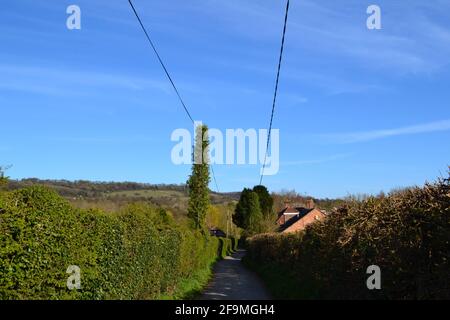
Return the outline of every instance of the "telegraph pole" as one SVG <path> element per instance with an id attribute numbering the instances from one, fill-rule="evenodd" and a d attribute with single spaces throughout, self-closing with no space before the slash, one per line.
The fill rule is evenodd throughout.
<path id="1" fill-rule="evenodd" d="M 227 229 L 226 236 L 228 240 L 229 237 L 229 210 L 227 207 L 227 223 L 226 227 Z"/>

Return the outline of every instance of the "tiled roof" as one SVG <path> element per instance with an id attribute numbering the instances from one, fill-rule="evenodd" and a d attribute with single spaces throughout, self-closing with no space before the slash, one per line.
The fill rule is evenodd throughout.
<path id="1" fill-rule="evenodd" d="M 284 214 L 298 214 L 299 212 L 296 208 L 290 207 L 286 207 L 286 208 L 282 210 L 279 214 L 279 216 L 280 216 Z"/>
<path id="2" fill-rule="evenodd" d="M 314 209 L 315 208 L 311 209 L 300 207 L 299 208 L 295 208 L 296 212 L 298 212 L 298 215 L 288 220 L 287 222 L 280 226 L 279 231 L 282 231 L 286 229 L 297 222 Z"/>

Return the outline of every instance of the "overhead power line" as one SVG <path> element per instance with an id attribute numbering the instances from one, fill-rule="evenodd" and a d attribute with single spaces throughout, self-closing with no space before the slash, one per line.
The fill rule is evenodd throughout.
<path id="1" fill-rule="evenodd" d="M 129 3 L 142 29 L 155 54 L 156 54 L 157 58 L 163 69 L 174 90 L 187 115 L 193 124 L 195 123 L 193 119 L 177 88 L 164 63 L 148 33 L 141 20 L 131 0 L 128 0 Z M 211 164 L 210 166 L 217 192 L 219 192 L 218 186 L 213 167 Z"/>
<path id="2" fill-rule="evenodd" d="M 287 0 L 286 8 L 285 13 L 284 25 L 282 35 L 280 54 L 278 64 L 276 80 L 274 94 L 271 114 L 269 128 L 265 155 L 259 184 L 261 185 L 263 179 L 265 166 L 266 166 L 267 155 L 271 136 L 271 132 L 275 107 L 276 103 L 280 72 L 283 54 L 285 38 L 286 29 L 289 9 L 289 0 Z"/>
<path id="3" fill-rule="evenodd" d="M 159 62 L 161 65 L 174 90 L 179 99 L 179 100 L 192 123 L 194 123 L 194 121 L 181 96 L 177 88 L 168 71 L 157 50 L 156 47 L 150 37 L 139 16 L 131 0 L 128 0 L 129 3 L 146 37 L 157 57 Z"/>
<path id="4" fill-rule="evenodd" d="M 218 193 L 220 192 L 219 189 L 215 175 L 214 170 L 212 165 L 210 165 L 213 177 L 213 178 L 217 192 Z"/>

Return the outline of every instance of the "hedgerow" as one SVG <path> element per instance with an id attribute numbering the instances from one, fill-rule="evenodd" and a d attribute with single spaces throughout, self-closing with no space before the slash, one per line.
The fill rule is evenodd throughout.
<path id="1" fill-rule="evenodd" d="M 234 238 L 231 238 L 232 244 L 232 251 L 234 252 L 238 250 L 238 239 Z"/>
<path id="2" fill-rule="evenodd" d="M 294 284 L 283 289 L 279 281 L 274 280 L 273 287 L 280 290 L 278 297 L 349 299 L 450 299 L 450 186 L 449 179 L 442 179 L 433 184 L 427 184 L 422 188 L 412 188 L 383 197 L 371 198 L 361 202 L 355 201 L 330 214 L 328 218 L 309 227 L 303 232 L 285 235 L 277 234 L 266 234 L 256 236 L 247 240 L 248 251 L 247 262 L 268 278 L 275 279 L 273 272 L 282 272 L 284 281 Z M 381 270 L 381 290 L 367 290 L 366 281 L 369 276 L 366 272 L 369 265 L 378 265 Z"/>
<path id="3" fill-rule="evenodd" d="M 223 258 L 235 252 L 234 245 L 234 241 L 237 241 L 233 238 L 221 238 L 223 237 L 219 238 L 219 249 L 218 254 L 220 258 Z"/>
<path id="4" fill-rule="evenodd" d="M 15 191 L 0 193 L 0 299 L 156 299 L 162 296 L 169 296 L 176 291 L 181 282 L 201 270 L 209 268 L 218 256 L 219 240 L 175 223 L 171 216 L 164 210 L 142 204 L 131 205 L 116 214 L 107 214 L 99 210 L 82 210 L 76 209 L 54 192 L 44 187 L 31 187 Z M 70 265 L 75 265 L 81 268 L 81 290 L 68 290 L 66 281 L 70 275 L 65 272 Z"/>

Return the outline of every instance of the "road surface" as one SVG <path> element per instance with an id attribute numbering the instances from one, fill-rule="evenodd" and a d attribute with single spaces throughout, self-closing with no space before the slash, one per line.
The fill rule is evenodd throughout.
<path id="1" fill-rule="evenodd" d="M 268 300 L 272 299 L 266 288 L 259 277 L 253 272 L 249 270 L 242 264 L 241 259 L 245 254 L 245 250 L 238 250 L 237 252 L 216 263 L 213 270 L 213 278 L 205 289 L 203 293 L 199 298 L 201 300 Z"/>

